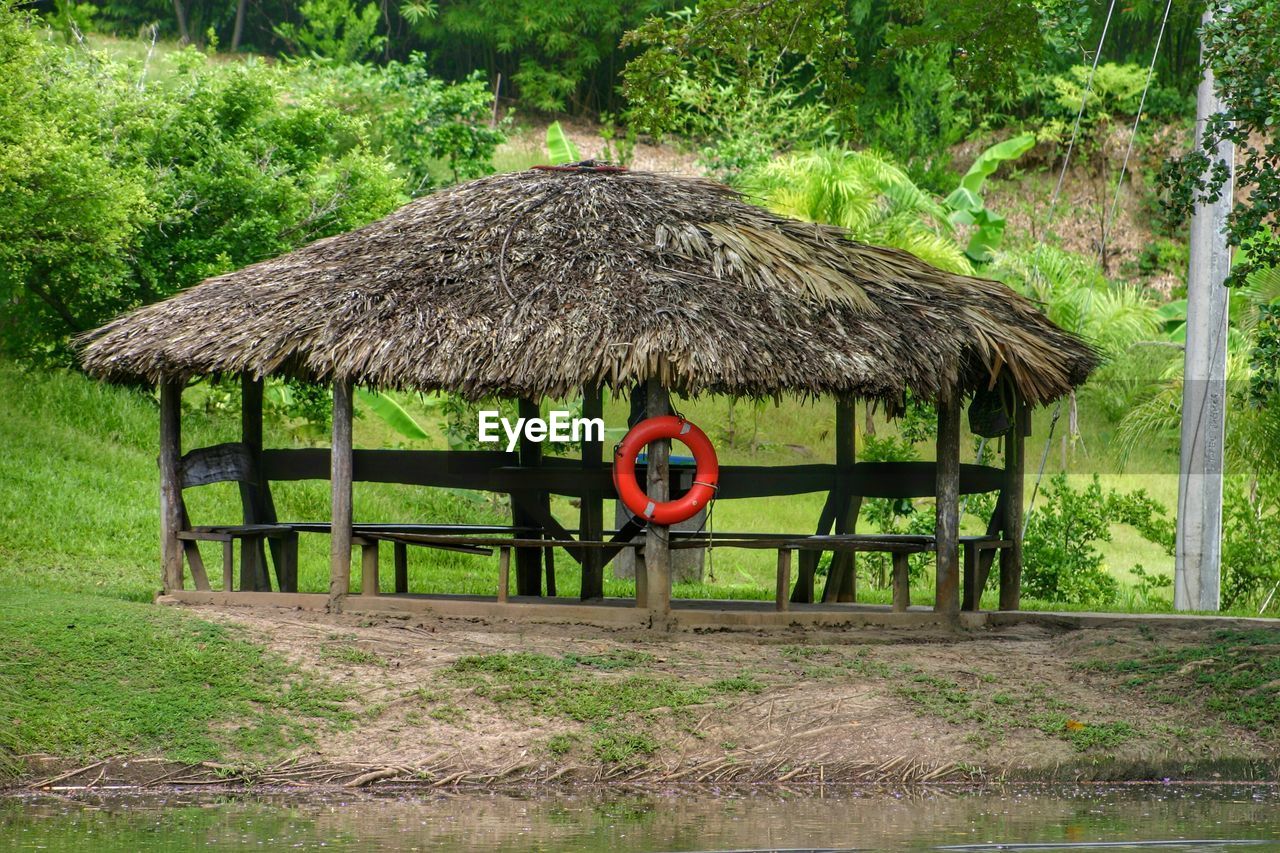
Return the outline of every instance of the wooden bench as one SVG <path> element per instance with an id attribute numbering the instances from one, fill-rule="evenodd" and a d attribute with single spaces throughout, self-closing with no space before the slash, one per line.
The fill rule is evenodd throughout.
<path id="1" fill-rule="evenodd" d="M 260 466 L 247 444 L 229 443 L 192 450 L 181 458 L 180 470 L 182 490 L 222 482 L 235 482 L 240 486 L 245 522 L 238 524 L 192 526 L 184 504 L 181 510 L 182 528 L 178 533 L 197 590 L 211 589 L 197 543 L 201 541 L 222 542 L 222 577 L 224 590 L 235 589 L 234 544 L 241 543 L 240 590 L 272 590 L 265 557 L 269 547 L 276 572 L 276 590 L 297 592 L 298 540 L 299 533 L 331 533 L 329 522 L 278 522 L 270 489 L 270 480 L 322 479 L 328 472 L 328 450 L 264 450 Z M 368 594 L 377 592 L 378 542 L 394 542 L 395 591 L 408 592 L 407 550 L 408 544 L 480 555 L 492 555 L 492 547 L 473 543 L 444 541 L 449 537 L 492 535 L 529 538 L 540 534 L 537 528 L 500 525 L 387 523 L 353 525 L 353 546 L 361 547 L 362 591 Z M 483 452 L 448 458 L 449 465 L 429 465 L 430 485 L 450 486 L 467 484 L 478 470 L 494 470 L 511 464 L 511 454 Z M 368 458 L 363 472 L 358 467 L 356 480 L 415 483 L 415 470 L 406 469 L 404 452 L 380 451 Z M 413 452 L 436 463 L 440 457 L 429 450 Z M 520 547 L 533 547 L 523 538 Z M 423 479 L 419 465 L 416 479 Z"/>
<path id="2" fill-rule="evenodd" d="M 789 603 L 813 602 L 814 569 L 822 552 L 831 551 L 834 555 L 822 601 L 838 602 L 842 579 L 838 576 L 841 563 L 852 573 L 852 560 L 841 560 L 839 556 L 860 553 L 889 553 L 893 562 L 893 610 L 904 611 L 910 606 L 909 559 L 911 554 L 937 552 L 937 542 L 933 535 L 828 533 L 838 516 L 845 515 L 849 529 L 855 526 L 862 500 L 869 498 L 897 499 L 935 497 L 936 465 L 930 462 L 864 462 L 847 466 L 838 476 L 837 485 L 830 492 L 815 536 L 759 533 L 719 533 L 713 537 L 672 535 L 672 549 L 718 547 L 778 550 L 777 609 L 786 610 Z M 1014 544 L 1013 536 L 1002 531 L 1005 471 L 993 466 L 961 464 L 959 495 L 999 493 L 985 534 L 960 536 L 963 581 L 961 610 L 977 610 L 996 554 Z M 790 578 L 792 552 L 799 552 L 809 558 L 792 591 Z M 843 499 L 849 506 L 847 514 L 839 511 L 836 505 Z"/>
<path id="3" fill-rule="evenodd" d="M 791 601 L 791 554 L 795 552 L 886 553 L 891 555 L 893 566 L 893 608 L 895 612 L 905 612 L 910 605 L 909 555 L 936 551 L 936 540 L 933 536 L 902 534 L 842 534 L 802 537 L 781 537 L 765 534 L 742 539 L 742 533 L 723 537 L 673 540 L 670 547 L 674 549 L 711 547 L 777 550 L 779 554 L 777 570 L 776 602 L 778 610 L 787 610 Z M 1011 546 L 1013 541 L 980 535 L 959 537 L 964 567 L 964 596 L 962 609 L 975 610 L 995 552 Z"/>

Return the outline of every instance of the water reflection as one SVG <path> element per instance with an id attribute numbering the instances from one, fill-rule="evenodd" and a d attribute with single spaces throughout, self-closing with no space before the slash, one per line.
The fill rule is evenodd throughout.
<path id="1" fill-rule="evenodd" d="M 823 797 L 776 791 L 624 793 L 436 794 L 273 794 L 57 797 L 46 795 L 0 801 L 0 851 L 156 851 L 256 849 L 402 850 L 689 851 L 765 849 L 914 849 L 991 850 L 1142 849 L 1133 842 L 1162 842 L 1160 849 L 1209 850 L 1199 839 L 1253 841 L 1245 850 L 1280 850 L 1280 790 L 1270 787 L 1131 787 L 1008 791 L 988 793 L 825 791 Z"/>

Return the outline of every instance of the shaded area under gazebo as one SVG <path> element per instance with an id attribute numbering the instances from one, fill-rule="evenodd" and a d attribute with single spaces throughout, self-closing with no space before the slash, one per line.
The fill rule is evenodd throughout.
<path id="1" fill-rule="evenodd" d="M 559 546 L 582 567 L 581 600 L 601 600 L 605 565 L 624 547 L 639 550 L 636 604 L 660 618 L 671 611 L 671 550 L 707 546 L 706 537 L 634 522 L 606 530 L 604 503 L 615 496 L 602 442 L 585 442 L 580 460 L 543 457 L 539 443 L 523 440 L 518 452 L 352 450 L 353 386 L 518 399 L 521 416 L 537 415 L 540 399 L 582 394 L 584 417 L 600 417 L 604 392 L 639 394 L 649 415 L 668 413 L 671 394 L 834 398 L 837 450 L 832 464 L 723 467 L 718 500 L 826 493 L 814 531 L 717 533 L 715 547 L 767 548 L 778 552 L 777 608 L 855 599 L 854 553 L 870 550 L 894 555 L 894 610 L 906 610 L 908 554 L 936 552 L 936 611 L 975 609 L 998 553 L 1001 610 L 1019 607 L 1023 452 L 1030 408 L 1060 398 L 1085 379 L 1096 361 L 1087 345 L 1050 323 L 1030 302 L 997 282 L 943 272 L 904 252 L 855 243 L 837 228 L 785 219 L 746 203 L 733 191 L 714 182 L 582 165 L 491 176 L 417 200 L 379 222 L 208 281 L 115 320 L 82 340 L 83 366 L 102 379 L 158 383 L 161 397 L 161 517 L 165 591 L 183 591 L 185 558 L 198 591 L 210 588 L 196 540 L 224 543 L 224 592 L 232 589 L 231 547 L 241 541 L 240 591 L 249 596 L 272 589 L 269 554 L 278 593 L 297 593 L 297 535 L 324 532 L 331 536 L 329 607 L 340 609 L 351 592 L 351 549 L 361 548 L 361 596 L 378 596 L 379 542 L 392 542 L 396 594 L 408 597 L 406 548 L 417 546 L 500 556 L 497 599 L 507 598 L 507 572 L 514 568 L 516 596 L 555 595 L 551 550 Z M 511 495 L 512 525 L 352 524 L 353 480 L 483 490 Z M 909 395 L 937 406 L 937 454 L 935 463 L 856 463 L 854 400 L 872 401 L 893 413 Z M 289 375 L 334 387 L 332 449 L 266 449 L 262 440 L 263 378 Z M 192 377 L 242 376 L 242 441 L 181 452 L 181 390 Z M 863 498 L 936 497 L 936 529 L 930 537 L 855 533 Z M 186 513 L 182 489 L 223 480 L 240 483 L 243 523 L 195 528 Z M 270 483 L 305 478 L 331 481 L 332 518 L 289 522 L 276 518 Z M 1005 443 L 1004 467 L 960 464 L 961 413 L 976 396 Z M 669 443 L 654 442 L 643 470 L 649 496 L 661 500 L 683 487 L 668 466 Z M 999 493 L 985 535 L 959 536 L 960 494 Z M 549 509 L 552 494 L 580 500 L 578 527 L 564 527 Z M 822 551 L 834 553 L 824 590 L 816 590 L 815 571 Z M 960 597 L 962 545 L 965 595 Z"/>

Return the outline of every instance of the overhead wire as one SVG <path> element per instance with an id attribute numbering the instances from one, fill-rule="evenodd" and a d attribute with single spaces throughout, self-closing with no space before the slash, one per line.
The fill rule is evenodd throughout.
<path id="1" fill-rule="evenodd" d="M 1172 0 L 1167 0 L 1135 118 L 1117 182 L 1108 216 L 1104 218 L 1102 238 L 1099 250 L 1100 255 L 1104 251 L 1111 228 L 1114 224 L 1117 215 L 1119 202 L 1132 153 L 1134 148 L 1148 93 L 1154 77 L 1155 66 L 1171 10 Z"/>
<path id="2" fill-rule="evenodd" d="M 1085 84 L 1069 142 L 1046 215 L 1046 226 L 1053 221 L 1078 136 L 1080 127 L 1106 41 L 1115 8 L 1115 0 L 1111 0 L 1090 69 Z M 1060 399 L 1055 406 L 1032 493 L 1024 518 L 1022 532 L 1024 536 L 1031 517 L 1043 477 L 1055 427 L 1062 414 L 1063 403 Z M 1153 55 L 1151 68 L 1153 69 L 1160 42 L 1158 37 Z M 1168 16 L 1167 6 L 1161 28 L 1161 38 Z M 1139 108 L 1144 103 L 1147 91 L 1145 86 Z M 1151 79 L 1150 72 L 1145 85 L 1149 87 Z M 1104 218 L 1104 240 L 1106 232 L 1106 219 Z M 1129 155 L 1127 151 L 1125 163 L 1126 169 Z"/>

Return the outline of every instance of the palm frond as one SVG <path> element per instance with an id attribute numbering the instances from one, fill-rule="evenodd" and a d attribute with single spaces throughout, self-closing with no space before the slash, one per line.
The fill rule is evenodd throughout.
<path id="1" fill-rule="evenodd" d="M 776 212 L 807 220 L 836 225 L 847 230 L 855 240 L 903 249 L 940 268 L 964 274 L 972 273 L 972 266 L 953 237 L 953 228 L 941 203 L 915 184 L 903 170 L 881 153 L 826 148 L 786 155 L 767 163 L 743 177 L 746 190 Z"/>

